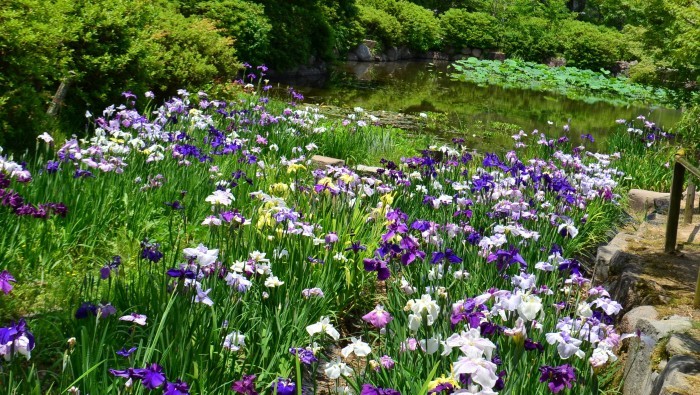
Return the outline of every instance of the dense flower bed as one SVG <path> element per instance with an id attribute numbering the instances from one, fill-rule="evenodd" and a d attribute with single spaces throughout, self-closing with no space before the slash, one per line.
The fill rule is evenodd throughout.
<path id="1" fill-rule="evenodd" d="M 67 255 L 86 254 L 75 297 L 66 298 L 72 309 L 51 332 L 38 316 L 0 329 L 0 384 L 11 390 L 103 394 L 160 391 L 166 394 L 210 393 L 479 394 L 594 393 L 605 384 L 622 338 L 612 323 L 622 307 L 601 287 L 593 284 L 574 255 L 591 236 L 612 224 L 618 211 L 616 156 L 593 153 L 564 139 L 551 139 L 536 131 L 514 136 L 515 149 L 503 155 L 473 153 L 458 140 L 397 162 L 387 161 L 377 174 L 361 174 L 348 167 L 315 168 L 310 158 L 330 135 L 371 133 L 372 122 L 359 112 L 335 124 L 313 111 L 292 106 L 278 108 L 256 94 L 251 84 L 238 100 L 221 101 L 183 91 L 157 108 L 137 112 L 134 93 L 125 93 L 126 105 L 108 107 L 94 122 L 94 134 L 87 139 L 70 138 L 54 150 L 51 136 L 43 136 L 50 159 L 27 166 L 4 157 L 0 161 L 3 200 L 0 218 L 16 230 L 2 239 L 5 250 L 14 252 L 25 234 L 42 240 L 16 256 L 5 255 L 0 290 L 12 293 L 34 280 L 30 263 L 43 252 L 64 248 Z M 52 373 L 41 380 L 26 358 L 43 347 Z M 47 214 L 21 217 L 23 201 L 62 201 L 32 208 Z M 89 244 L 107 233 L 111 239 Z"/>

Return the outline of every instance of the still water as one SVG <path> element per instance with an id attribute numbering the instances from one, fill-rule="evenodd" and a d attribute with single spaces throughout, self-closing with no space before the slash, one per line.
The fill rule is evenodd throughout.
<path id="1" fill-rule="evenodd" d="M 569 99 L 563 96 L 521 89 L 506 89 L 495 86 L 481 87 L 467 82 L 453 81 L 450 77 L 449 62 L 440 63 L 418 62 L 407 62 L 366 63 L 350 62 L 334 65 L 329 76 L 322 80 L 293 81 L 295 88 L 304 94 L 307 102 L 352 108 L 361 107 L 367 110 L 382 110 L 413 114 L 428 112 L 436 114 L 437 122 L 433 122 L 433 132 L 444 138 L 463 137 L 481 144 L 507 144 L 506 139 L 512 130 L 522 129 L 527 132 L 537 129 L 553 136 L 567 134 L 572 140 L 584 133 L 592 134 L 600 144 L 616 125 L 615 119 L 630 119 L 642 114 L 668 130 L 680 119 L 681 111 L 656 107 L 632 106 L 617 106 L 603 102 L 588 102 Z M 502 130 L 501 136 L 483 135 L 484 125 L 490 125 L 490 129 Z M 562 127 L 570 121 L 570 131 L 566 134 Z"/>

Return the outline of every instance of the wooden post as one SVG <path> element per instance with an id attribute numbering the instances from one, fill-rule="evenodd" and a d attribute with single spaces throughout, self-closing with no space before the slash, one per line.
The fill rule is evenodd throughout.
<path id="1" fill-rule="evenodd" d="M 698 270 L 698 274 L 696 284 L 694 299 L 694 308 L 696 309 L 700 309 L 700 270 Z"/>
<path id="2" fill-rule="evenodd" d="M 670 198 L 670 205 L 668 214 L 666 231 L 665 252 L 670 253 L 674 252 L 676 249 L 677 234 L 680 210 L 680 205 L 682 196 L 685 171 L 685 167 L 680 163 L 676 161 L 674 166 L 674 170 Z"/>
<path id="3" fill-rule="evenodd" d="M 695 185 L 691 179 L 688 183 L 686 194 L 686 198 L 684 216 L 684 224 L 691 224 L 692 222 L 694 208 L 695 194 Z"/>
<path id="4" fill-rule="evenodd" d="M 51 102 L 47 111 L 47 115 L 54 117 L 58 115 L 58 112 L 61 106 L 62 107 L 68 92 L 68 88 L 69 88 L 76 73 L 70 70 L 68 77 L 64 78 L 57 90 Z"/>

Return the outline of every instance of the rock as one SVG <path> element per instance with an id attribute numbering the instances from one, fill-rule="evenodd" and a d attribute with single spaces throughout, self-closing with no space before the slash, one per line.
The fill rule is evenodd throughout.
<path id="1" fill-rule="evenodd" d="M 461 54 L 458 54 L 451 56 L 451 60 L 458 60 L 465 59 L 466 57 L 465 55 Z"/>
<path id="2" fill-rule="evenodd" d="M 597 251 L 595 267 L 595 281 L 606 282 L 610 274 L 614 274 L 621 273 L 633 256 L 623 251 L 626 249 L 630 235 L 623 233 L 617 233 L 613 239 L 606 246 L 600 246 Z M 642 272 L 640 267 L 639 272 Z"/>
<path id="3" fill-rule="evenodd" d="M 680 333 L 688 331 L 692 328 L 691 320 L 687 317 L 683 317 L 674 315 L 665 319 L 658 320 L 643 318 L 638 321 L 635 329 L 657 341 L 668 336 L 672 333 Z"/>
<path id="4" fill-rule="evenodd" d="M 496 51 L 492 51 L 487 53 L 486 56 L 487 59 L 501 61 L 505 61 L 506 57 L 505 53 Z"/>
<path id="5" fill-rule="evenodd" d="M 353 52 L 349 52 L 347 55 L 347 60 L 350 61 L 358 61 L 358 56 Z"/>
<path id="6" fill-rule="evenodd" d="M 472 49 L 470 48 L 465 48 L 467 47 L 463 48 L 462 47 L 461 53 L 468 56 L 472 54 Z"/>
<path id="7" fill-rule="evenodd" d="M 656 380 L 650 395 L 656 395 L 687 394 L 697 393 L 696 383 L 693 383 L 692 375 L 700 375 L 700 360 L 688 355 L 678 355 L 671 358 L 666 365 L 662 372 Z"/>
<path id="8" fill-rule="evenodd" d="M 361 165 L 357 165 L 355 169 L 357 173 L 371 175 L 377 175 L 382 168 L 380 167 Z"/>
<path id="9" fill-rule="evenodd" d="M 656 309 L 652 306 L 640 306 L 634 308 L 625 314 L 622 318 L 620 326 L 620 333 L 631 333 L 635 331 L 638 320 L 645 319 L 656 320 L 658 317 L 658 313 Z"/>
<path id="10" fill-rule="evenodd" d="M 355 48 L 354 52 L 357 57 L 359 61 L 368 62 L 372 61 L 373 57 L 370 48 L 364 44 L 360 44 Z"/>
<path id="11" fill-rule="evenodd" d="M 628 194 L 630 208 L 635 211 L 641 211 L 645 212 L 652 207 L 656 208 L 657 206 L 662 207 L 667 204 L 663 203 L 666 201 L 670 201 L 670 193 L 664 193 L 645 190 L 637 189 L 631 189 Z"/>
<path id="12" fill-rule="evenodd" d="M 318 155 L 312 155 L 311 159 L 313 163 L 320 167 L 331 166 L 345 166 L 345 161 L 340 159 L 334 158 Z"/>
<path id="13" fill-rule="evenodd" d="M 390 47 L 386 52 L 386 56 L 388 61 L 395 61 L 399 60 L 400 54 L 400 50 L 396 47 Z"/>
<path id="14" fill-rule="evenodd" d="M 624 374 L 625 379 L 623 390 L 623 395 L 649 395 L 653 389 L 653 382 L 651 377 L 652 373 L 652 356 L 654 349 L 654 345 L 642 341 L 638 338 L 632 338 L 630 343 Z"/>
<path id="15" fill-rule="evenodd" d="M 566 66 L 567 61 L 565 58 L 561 57 L 550 57 L 552 58 L 547 59 L 545 63 L 550 67 L 561 67 Z"/>
<path id="16" fill-rule="evenodd" d="M 480 58 L 482 54 L 482 50 L 477 48 L 473 48 L 471 52 L 471 55 L 477 58 Z"/>
<path id="17" fill-rule="evenodd" d="M 413 58 L 413 54 L 409 48 L 405 47 L 400 47 L 399 54 L 399 59 L 404 60 L 412 59 Z"/>
<path id="18" fill-rule="evenodd" d="M 670 356 L 683 355 L 696 355 L 700 356 L 700 341 L 685 333 L 673 333 L 666 345 L 666 351 Z"/>
<path id="19" fill-rule="evenodd" d="M 628 271 L 619 276 L 617 279 L 610 284 L 609 289 L 612 298 L 624 306 L 651 305 L 661 305 L 666 304 L 670 300 L 664 288 L 655 281 L 641 274 L 632 271 Z"/>
<path id="20" fill-rule="evenodd" d="M 377 41 L 373 40 L 365 39 L 364 41 L 363 39 L 363 44 L 369 48 L 371 50 L 372 50 L 376 47 Z"/>

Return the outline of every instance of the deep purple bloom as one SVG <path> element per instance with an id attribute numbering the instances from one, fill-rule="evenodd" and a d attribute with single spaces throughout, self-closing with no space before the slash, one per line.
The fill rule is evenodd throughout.
<path id="1" fill-rule="evenodd" d="M 558 266 L 558 270 L 560 271 L 564 271 L 569 270 L 571 274 L 580 275 L 581 275 L 581 266 L 579 262 L 575 259 L 566 259 Z"/>
<path id="2" fill-rule="evenodd" d="M 444 382 L 439 384 L 434 388 L 432 390 L 428 391 L 428 394 L 451 394 L 454 392 L 455 388 L 451 383 L 447 382 Z"/>
<path id="3" fill-rule="evenodd" d="M 60 162 L 58 161 L 54 161 L 50 160 L 47 162 L 46 169 L 47 173 L 52 174 L 57 173 L 60 169 Z"/>
<path id="4" fill-rule="evenodd" d="M 9 294 L 9 293 L 13 288 L 13 284 L 12 286 L 11 282 L 16 282 L 16 280 L 7 270 L 3 270 L 0 274 L 0 291 L 4 292 L 5 294 Z"/>
<path id="5" fill-rule="evenodd" d="M 523 258 L 519 253 L 519 250 L 512 245 L 509 250 L 498 249 L 496 253 L 490 253 L 487 259 L 487 263 L 495 262 L 499 272 L 504 270 L 516 263 L 520 264 L 521 268 L 525 269 L 527 268 L 527 264 Z"/>
<path id="6" fill-rule="evenodd" d="M 348 251 L 351 250 L 356 253 L 357 253 L 360 251 L 365 251 L 366 249 L 366 247 L 362 245 L 360 241 L 355 241 L 357 242 L 352 242 L 351 246 L 345 249 L 344 251 Z"/>
<path id="7" fill-rule="evenodd" d="M 448 248 L 443 252 L 433 252 L 431 263 L 436 264 L 444 261 L 450 263 L 461 263 L 462 259 L 455 254 L 452 249 Z"/>
<path id="8" fill-rule="evenodd" d="M 91 172 L 87 170 L 77 169 L 74 174 L 73 178 L 83 178 L 90 177 L 94 178 L 94 176 Z"/>
<path id="9" fill-rule="evenodd" d="M 167 276 L 183 279 L 187 278 L 188 279 L 193 279 L 197 276 L 196 275 L 192 270 L 188 269 L 180 269 L 172 268 L 167 271 Z"/>
<path id="10" fill-rule="evenodd" d="M 543 352 L 544 350 L 544 346 L 538 342 L 534 341 L 530 338 L 526 338 L 524 342 L 524 346 L 525 350 L 529 351 L 533 351 L 538 350 L 536 351 Z"/>
<path id="11" fill-rule="evenodd" d="M 98 308 L 94 303 L 89 302 L 85 302 L 75 311 L 75 319 L 82 319 L 86 318 L 91 315 L 96 317 Z"/>
<path id="12" fill-rule="evenodd" d="M 572 366 L 568 364 L 564 364 L 556 367 L 546 366 L 539 367 L 541 373 L 540 382 L 548 382 L 548 386 L 551 392 L 556 394 L 565 388 L 572 388 L 572 384 L 576 379 L 575 371 Z"/>
<path id="13" fill-rule="evenodd" d="M 142 377 L 142 384 L 148 389 L 152 390 L 160 387 L 166 382 L 166 377 L 161 366 L 155 363 L 154 363 L 147 367 L 148 368 L 134 370 L 136 373 Z"/>
<path id="14" fill-rule="evenodd" d="M 237 393 L 245 395 L 259 395 L 255 388 L 254 381 L 257 375 L 246 375 L 244 374 L 241 380 L 234 382 L 231 389 Z"/>
<path id="15" fill-rule="evenodd" d="M 29 330 L 28 326 L 24 318 L 21 318 L 16 324 L 14 321 L 7 327 L 0 327 L 0 344 L 6 345 L 13 342 L 23 336 L 26 337 L 28 342 L 26 347 L 26 351 L 29 352 L 33 350 L 35 346 L 35 339 L 33 335 Z"/>
<path id="16" fill-rule="evenodd" d="M 359 395 L 401 395 L 399 391 L 389 388 L 383 389 L 385 388 L 375 387 L 370 384 L 363 384 L 362 389 Z"/>
<path id="17" fill-rule="evenodd" d="M 159 251 L 160 243 L 151 243 L 146 240 L 141 242 L 142 251 L 141 254 L 141 258 L 146 259 L 154 263 L 156 263 L 162 259 L 164 255 Z"/>
<path id="18" fill-rule="evenodd" d="M 106 264 L 102 267 L 100 271 L 101 279 L 106 279 L 110 277 L 112 271 L 116 271 L 120 265 L 121 263 L 121 257 L 119 256 L 114 256 L 111 261 Z"/>
<path id="19" fill-rule="evenodd" d="M 368 257 L 363 260 L 365 271 L 373 271 L 377 272 L 377 278 L 379 281 L 383 281 L 389 278 L 391 273 L 387 265 L 386 261 L 376 258 L 369 259 Z"/>
<path id="20" fill-rule="evenodd" d="M 293 395 L 296 390 L 296 384 L 289 379 L 279 377 L 276 385 L 277 395 Z"/>
<path id="21" fill-rule="evenodd" d="M 178 378 L 175 382 L 167 382 L 164 390 L 163 395 L 190 395 L 189 389 L 189 385 Z"/>
<path id="22" fill-rule="evenodd" d="M 182 205 L 180 201 L 176 200 L 172 202 L 165 202 L 164 204 L 170 207 L 174 210 L 183 210 L 185 207 Z"/>
<path id="23" fill-rule="evenodd" d="M 116 350 L 116 354 L 123 357 L 129 357 L 133 352 L 137 350 L 137 347 L 133 347 L 127 350 L 125 347 L 121 349 L 117 351 Z"/>
<path id="24" fill-rule="evenodd" d="M 318 361 L 317 357 L 313 353 L 313 352 L 304 348 L 290 348 L 290 353 L 297 356 L 301 362 L 307 365 L 311 365 L 313 363 Z"/>

